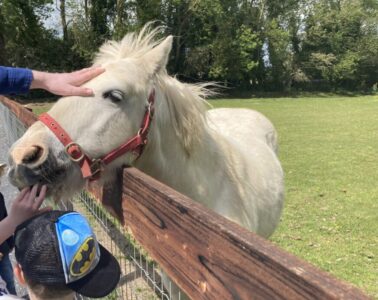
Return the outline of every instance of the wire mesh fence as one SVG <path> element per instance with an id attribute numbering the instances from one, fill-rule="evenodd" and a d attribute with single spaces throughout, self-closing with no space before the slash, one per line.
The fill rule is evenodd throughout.
<path id="1" fill-rule="evenodd" d="M 164 300 L 171 299 L 173 284 L 165 279 L 163 287 L 162 272 L 159 266 L 155 263 L 135 240 L 130 232 L 119 223 L 118 220 L 108 213 L 88 191 L 84 190 L 69 201 L 65 203 L 53 203 L 48 200 L 47 203 L 57 209 L 68 210 L 75 210 L 87 217 L 99 242 L 113 254 L 120 264 L 122 273 L 120 281 L 116 289 L 109 295 L 102 299 L 149 299 L 160 299 Z M 7 142 L 8 147 L 21 137 L 26 130 L 24 125 L 7 107 L 0 103 L 0 116 L 6 130 Z M 26 294 L 26 291 L 19 288 L 18 292 L 21 295 Z M 181 299 L 181 292 L 178 292 L 174 298 Z M 77 295 L 76 299 L 90 299 Z"/>

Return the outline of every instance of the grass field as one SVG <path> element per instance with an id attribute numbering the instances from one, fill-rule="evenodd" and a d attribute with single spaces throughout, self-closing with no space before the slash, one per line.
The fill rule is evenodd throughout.
<path id="1" fill-rule="evenodd" d="M 279 133 L 280 157 L 285 173 L 286 202 L 281 224 L 271 240 L 279 246 L 346 281 L 350 282 L 364 290 L 378 300 L 378 96 L 366 96 L 361 97 L 284 98 L 275 99 L 227 100 L 215 100 L 210 103 L 215 107 L 243 107 L 255 109 L 266 115 L 275 125 Z M 43 104 L 31 106 L 37 114 L 47 109 L 50 105 Z"/>
<path id="2" fill-rule="evenodd" d="M 267 116 L 275 125 L 279 134 L 280 157 L 285 173 L 286 197 L 285 207 L 280 226 L 272 238 L 273 242 L 285 249 L 344 280 L 353 283 L 378 300 L 378 144 L 378 96 L 360 97 L 304 98 L 259 99 L 249 100 L 222 100 L 210 101 L 214 107 L 244 107 L 258 110 Z"/>

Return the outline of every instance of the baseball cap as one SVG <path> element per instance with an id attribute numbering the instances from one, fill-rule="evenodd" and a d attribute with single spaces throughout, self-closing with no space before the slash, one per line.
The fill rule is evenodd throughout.
<path id="1" fill-rule="evenodd" d="M 69 211 L 48 211 L 32 218 L 18 226 L 15 233 L 15 252 L 16 260 L 21 266 L 26 278 L 32 281 L 46 286 L 53 285 L 63 285 L 84 296 L 94 298 L 104 297 L 114 290 L 120 280 L 120 266 L 112 254 L 99 244 L 86 218 L 77 212 Z"/>

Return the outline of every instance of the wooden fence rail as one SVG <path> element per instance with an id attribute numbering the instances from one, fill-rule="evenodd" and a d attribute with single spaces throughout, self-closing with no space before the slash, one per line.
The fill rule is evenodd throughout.
<path id="1" fill-rule="evenodd" d="M 300 259 L 282 250 L 268 241 L 226 219 L 134 168 L 126 168 L 119 175 L 116 183 L 104 189 L 92 185 L 91 190 L 98 196 L 100 201 L 127 226 L 131 229 L 135 237 L 176 283 L 193 299 L 354 299 L 369 299 L 362 291 L 347 283 L 343 282 Z M 35 115 L 13 101 L 2 97 L 0 101 L 6 106 L 25 124 L 29 127 L 36 119 Z"/>

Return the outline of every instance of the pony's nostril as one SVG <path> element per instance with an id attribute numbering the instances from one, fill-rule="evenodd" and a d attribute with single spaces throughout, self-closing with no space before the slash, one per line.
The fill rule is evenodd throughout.
<path id="1" fill-rule="evenodd" d="M 42 147 L 35 145 L 33 146 L 31 146 L 26 152 L 25 150 L 24 156 L 22 159 L 22 163 L 27 164 L 32 164 L 38 162 L 38 161 L 42 156 L 44 151 Z"/>

